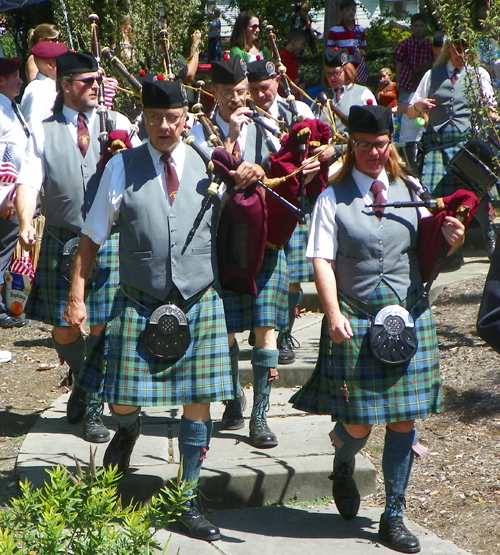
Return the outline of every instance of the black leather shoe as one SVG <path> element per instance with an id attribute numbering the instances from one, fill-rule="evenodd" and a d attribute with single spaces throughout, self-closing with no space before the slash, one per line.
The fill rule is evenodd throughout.
<path id="1" fill-rule="evenodd" d="M 257 448 L 270 448 L 275 447 L 279 444 L 276 436 L 270 429 L 267 424 L 267 418 L 260 416 L 256 417 L 251 419 L 249 427 L 249 436 L 251 445 Z"/>
<path id="2" fill-rule="evenodd" d="M 381 517 L 378 534 L 379 538 L 384 541 L 389 543 L 391 547 L 400 552 L 407 553 L 416 553 L 420 552 L 420 544 L 418 538 L 409 531 L 404 524 L 402 517 L 395 517 L 387 519 Z"/>
<path id="3" fill-rule="evenodd" d="M 112 467 L 117 466 L 120 473 L 125 474 L 129 467 L 130 459 L 133 449 L 141 431 L 141 421 L 139 416 L 137 421 L 136 432 L 132 436 L 122 428 L 119 427 L 106 451 L 104 455 L 103 464 L 104 467 Z"/>
<path id="4" fill-rule="evenodd" d="M 204 517 L 196 506 L 195 500 L 193 499 L 189 501 L 189 509 L 180 516 L 172 523 L 171 527 L 188 535 L 193 538 L 208 541 L 215 541 L 220 539 L 221 537 L 220 531 L 218 527 L 212 524 Z"/>
<path id="5" fill-rule="evenodd" d="M 88 398 L 88 393 L 83 391 L 76 387 L 74 387 L 68 400 L 66 410 L 67 419 L 69 423 L 73 425 L 79 423 L 83 420 L 87 406 Z"/>
<path id="6" fill-rule="evenodd" d="M 104 425 L 101 418 L 103 410 L 103 404 L 94 404 L 89 406 L 85 414 L 83 421 L 83 434 L 85 441 L 93 443 L 107 443 L 110 439 L 110 432 Z"/>
<path id="7" fill-rule="evenodd" d="M 278 365 L 285 365 L 290 364 L 294 362 L 296 358 L 293 348 L 300 348 L 300 343 L 293 338 L 289 331 L 285 332 L 280 332 L 278 335 L 277 344 L 279 352 L 278 361 Z"/>
<path id="8" fill-rule="evenodd" d="M 242 414 L 246 407 L 247 403 L 244 392 L 242 390 L 242 396 L 230 401 L 223 401 L 226 406 L 221 421 L 221 429 L 226 430 L 237 430 L 244 427 L 244 418 Z"/>
<path id="9" fill-rule="evenodd" d="M 354 470 L 354 460 L 350 463 L 342 463 L 335 468 L 333 472 L 329 477 L 333 482 L 332 492 L 337 509 L 342 517 L 347 520 L 351 520 L 357 516 L 360 505 L 360 495 L 358 491 L 356 483 L 353 476 Z"/>
<path id="10" fill-rule="evenodd" d="M 0 328 L 8 329 L 25 327 L 27 325 L 27 321 L 16 318 L 15 318 L 8 316 L 4 317 L 6 318 L 1 318 L 0 321 Z"/>

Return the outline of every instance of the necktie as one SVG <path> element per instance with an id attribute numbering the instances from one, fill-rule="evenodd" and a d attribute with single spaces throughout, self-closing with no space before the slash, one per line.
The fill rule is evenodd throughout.
<path id="1" fill-rule="evenodd" d="M 84 158 L 86 154 L 88 149 L 90 139 L 87 124 L 85 115 L 83 113 L 79 113 L 78 116 L 77 130 L 78 144 L 79 150 Z"/>
<path id="2" fill-rule="evenodd" d="M 235 158 L 239 160 L 241 159 L 241 150 L 238 142 L 237 140 L 234 144 L 232 153 Z"/>
<path id="3" fill-rule="evenodd" d="M 372 185 L 370 189 L 374 196 L 373 204 L 386 204 L 386 201 L 382 193 L 384 189 L 384 184 L 380 181 L 377 180 L 372 183 Z M 373 209 L 376 216 L 377 216 L 380 220 L 385 209 L 384 207 L 381 207 Z"/>
<path id="4" fill-rule="evenodd" d="M 22 115 L 19 110 L 17 103 L 13 100 L 11 101 L 12 108 L 20 123 L 28 139 L 30 136 L 30 132 L 24 119 Z"/>
<path id="5" fill-rule="evenodd" d="M 172 163 L 171 154 L 167 153 L 162 155 L 160 159 L 164 162 L 164 170 L 165 174 L 168 196 L 171 206 L 175 199 L 179 186 L 179 182 L 178 178 L 177 173 Z"/>
<path id="6" fill-rule="evenodd" d="M 341 95 L 343 91 L 343 88 L 341 87 L 339 88 L 334 90 L 335 94 L 335 100 L 337 104 L 340 101 Z"/>
<path id="7" fill-rule="evenodd" d="M 460 70 L 455 68 L 453 74 L 451 78 L 451 81 L 452 85 L 455 85 L 457 80 L 460 73 Z"/>

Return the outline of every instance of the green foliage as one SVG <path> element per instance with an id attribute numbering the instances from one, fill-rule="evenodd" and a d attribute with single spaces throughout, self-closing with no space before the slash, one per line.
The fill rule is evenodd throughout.
<path id="1" fill-rule="evenodd" d="M 192 487 L 181 482 L 171 483 L 168 488 L 164 488 L 149 506 L 122 506 L 117 487 L 119 476 L 116 468 L 111 470 L 96 469 L 92 468 L 84 473 L 78 468 L 76 475 L 71 474 L 66 468 L 60 466 L 47 470 L 50 479 L 43 489 L 35 489 L 27 481 L 20 484 L 21 496 L 11 501 L 11 507 L 0 513 L 0 552 L 4 555 L 17 555 L 33 553 L 44 555 L 144 555 L 160 547 L 153 534 L 164 527 L 182 512 L 185 499 L 190 496 Z"/>

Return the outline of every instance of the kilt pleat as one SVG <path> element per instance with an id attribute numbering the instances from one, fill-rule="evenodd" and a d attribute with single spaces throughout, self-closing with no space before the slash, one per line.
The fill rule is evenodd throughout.
<path id="1" fill-rule="evenodd" d="M 147 351 L 144 341 L 144 331 L 151 312 L 161 304 L 158 300 L 138 290 L 122 285 L 116 296 L 111 320 L 107 323 L 103 333 L 78 376 L 77 383 L 84 390 L 100 390 L 104 400 L 113 404 L 133 406 L 163 406 L 186 405 L 228 400 L 234 397 L 231 375 L 227 334 L 222 301 L 218 293 L 213 288 L 206 292 L 201 299 L 194 304 L 187 313 L 191 335 L 191 342 L 183 358 L 176 362 L 169 364 L 153 356 Z M 177 292 L 170 295 L 168 300 L 182 307 L 182 296 Z"/>
<path id="2" fill-rule="evenodd" d="M 298 224 L 289 240 L 284 247 L 289 283 L 293 284 L 298 283 L 314 282 L 314 274 L 312 262 L 305 257 L 310 227 L 311 218 L 310 214 L 306 214 L 306 222 Z"/>
<path id="3" fill-rule="evenodd" d="M 323 319 L 318 360 L 310 380 L 289 400 L 296 409 L 315 414 L 331 414 L 332 420 L 350 424 L 373 424 L 426 418 L 431 413 L 439 413 L 441 409 L 441 384 L 439 365 L 438 347 L 433 317 L 428 301 L 422 301 L 411 312 L 414 318 L 418 340 L 418 350 L 409 363 L 391 366 L 380 363 L 371 354 L 369 343 L 370 321 L 363 313 L 339 300 L 342 312 L 350 321 L 354 336 L 351 340 L 335 345 L 329 336 L 327 318 Z M 396 293 L 382 281 L 364 308 L 373 315 L 385 306 L 400 303 Z M 414 291 L 402 304 L 406 308 L 412 308 L 421 291 Z"/>
<path id="4" fill-rule="evenodd" d="M 226 290 L 222 291 L 228 333 L 237 333 L 260 327 L 270 327 L 282 332 L 288 328 L 288 282 L 285 255 L 283 250 L 274 250 L 266 247 L 262 268 L 256 282 L 258 292 L 257 297 Z"/>
<path id="5" fill-rule="evenodd" d="M 422 169 L 420 173 L 420 181 L 428 190 L 431 195 L 435 197 L 444 197 L 452 194 L 458 189 L 462 187 L 452 174 L 447 171 L 446 166 L 467 142 L 470 137 L 469 133 L 462 133 L 453 125 L 447 124 L 437 132 L 428 130 L 423 135 L 421 140 L 424 156 Z"/>
<path id="6" fill-rule="evenodd" d="M 53 227 L 44 231 L 38 264 L 35 277 L 34 285 L 26 306 L 26 314 L 28 318 L 38 320 L 57 327 L 67 327 L 67 323 L 62 318 L 62 314 L 66 306 L 70 283 L 61 275 L 60 266 L 63 247 L 66 242 L 75 237 L 74 233 L 69 230 Z M 109 318 L 114 297 L 119 283 L 118 262 L 118 248 L 119 234 L 112 234 L 103 246 L 99 248 L 97 259 L 100 269 L 97 279 L 88 286 L 86 292 L 87 322 L 88 326 L 103 325 Z"/>

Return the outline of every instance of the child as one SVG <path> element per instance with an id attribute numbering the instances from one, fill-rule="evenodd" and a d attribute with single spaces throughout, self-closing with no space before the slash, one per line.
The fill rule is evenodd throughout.
<path id="1" fill-rule="evenodd" d="M 290 88 L 296 99 L 300 100 L 301 96 L 294 87 L 294 84 L 300 86 L 299 67 L 299 62 L 298 57 L 308 43 L 309 37 L 308 33 L 299 29 L 293 29 L 288 33 L 287 40 L 287 44 L 280 54 L 282 62 L 288 71 L 286 72 L 290 82 Z M 282 84 L 280 84 L 279 93 L 282 97 L 286 97 Z"/>
<path id="2" fill-rule="evenodd" d="M 208 61 L 219 61 L 222 59 L 221 40 L 221 19 L 220 21 L 221 12 L 219 9 L 215 9 L 213 13 L 213 18 L 209 25 L 209 30 L 207 35 L 208 39 Z"/>
<path id="3" fill-rule="evenodd" d="M 385 108 L 389 106 L 394 110 L 397 106 L 398 92 L 396 89 L 396 84 L 393 80 L 393 74 L 390 68 L 383 68 L 379 70 L 379 81 L 377 97 L 377 103 Z"/>

